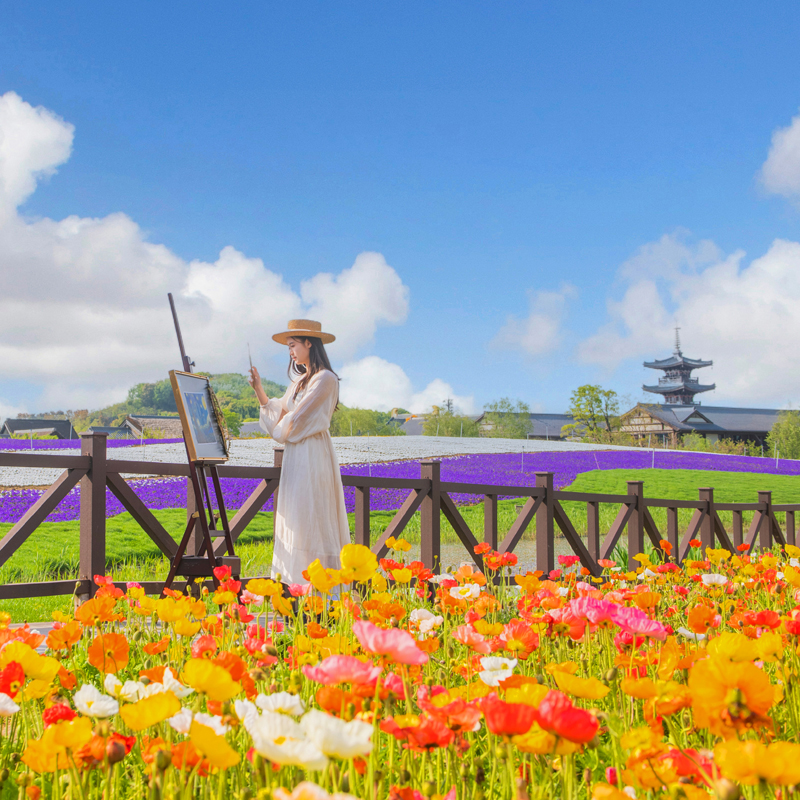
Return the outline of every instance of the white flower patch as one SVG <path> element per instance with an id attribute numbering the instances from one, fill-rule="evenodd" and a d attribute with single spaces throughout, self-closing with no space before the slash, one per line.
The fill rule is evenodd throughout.
<path id="1" fill-rule="evenodd" d="M 73 698 L 76 709 L 83 715 L 98 718 L 107 718 L 116 715 L 119 710 L 119 704 L 117 700 L 101 693 L 97 688 L 89 684 L 84 684 L 75 694 Z"/>
<path id="2" fill-rule="evenodd" d="M 728 583 L 729 580 L 727 576 L 715 573 L 709 573 L 701 575 L 701 581 L 706 587 L 715 586 L 723 586 Z"/>
<path id="3" fill-rule="evenodd" d="M 452 587 L 449 592 L 451 597 L 458 599 L 473 599 L 480 596 L 480 585 L 472 583 L 470 584 L 464 584 L 460 586 Z"/>
<path id="4" fill-rule="evenodd" d="M 305 705 L 301 698 L 287 692 L 279 692 L 269 695 L 259 694 L 256 699 L 255 705 L 262 710 L 270 711 L 297 716 L 301 715 L 305 710 Z"/>
<path id="5" fill-rule="evenodd" d="M 500 682 L 511 676 L 518 662 L 517 659 L 508 659 L 490 656 L 481 658 L 481 665 L 483 671 L 479 673 L 479 677 L 486 685 L 494 687 L 498 686 Z"/>

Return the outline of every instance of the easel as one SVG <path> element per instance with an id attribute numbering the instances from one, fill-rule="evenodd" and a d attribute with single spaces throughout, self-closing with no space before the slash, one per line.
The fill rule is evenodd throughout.
<path id="1" fill-rule="evenodd" d="M 189 468 L 189 476 L 198 508 L 188 519 L 186 528 L 170 567 L 164 589 L 170 589 L 177 574 L 187 578 L 210 577 L 215 587 L 219 587 L 219 581 L 214 574 L 214 568 L 228 565 L 234 578 L 238 579 L 241 569 L 241 562 L 234 552 L 234 547 L 216 463 L 207 461 L 192 461 L 184 434 L 184 440 Z M 194 365 L 186 354 L 172 294 L 168 295 L 181 354 L 183 370 L 191 374 Z M 202 537 L 202 543 L 197 555 L 184 555 L 197 525 Z M 217 556 L 214 551 L 213 539 L 224 537 L 227 555 Z M 208 486 L 209 476 L 212 481 L 218 509 L 218 517 L 214 511 Z M 221 524 L 223 529 L 217 529 L 217 519 Z"/>

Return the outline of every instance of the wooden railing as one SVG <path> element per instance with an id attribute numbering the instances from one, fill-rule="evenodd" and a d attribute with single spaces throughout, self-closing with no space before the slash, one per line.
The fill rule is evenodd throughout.
<path id="1" fill-rule="evenodd" d="M 627 495 L 613 495 L 559 491 L 554 489 L 553 472 L 536 472 L 536 487 L 442 482 L 439 461 L 422 460 L 419 479 L 342 475 L 343 485 L 355 488 L 355 542 L 370 547 L 380 558 L 387 553 L 387 539 L 399 536 L 419 510 L 422 562 L 437 571 L 441 562 L 441 519 L 443 514 L 478 567 L 484 569 L 482 556 L 473 552 L 481 540 L 500 552 L 512 552 L 529 529 L 534 533 L 536 568 L 548 572 L 554 569 L 556 527 L 590 574 L 600 575 L 599 560 L 609 557 L 625 533 L 629 567 L 637 565 L 633 557 L 644 551 L 646 536 L 664 560 L 683 561 L 694 538 L 704 547 L 719 545 L 732 551 L 746 543 L 747 550 L 796 543 L 796 517 L 800 504 L 773 505 L 770 491 L 759 492 L 757 503 L 716 503 L 713 488 L 700 488 L 698 501 L 645 498 L 643 481 L 629 481 Z M 94 433 L 81 436 L 81 455 L 62 455 L 0 452 L 0 467 L 64 469 L 61 475 L 0 541 L 0 567 L 6 562 L 76 485 L 80 484 L 80 544 L 79 573 L 76 579 L 0 585 L 0 599 L 74 594 L 80 599 L 90 597 L 95 589 L 91 576 L 106 572 L 106 486 L 168 559 L 178 550 L 172 537 L 121 475 L 189 477 L 188 465 L 107 459 L 106 434 Z M 259 483 L 230 521 L 232 537 L 236 541 L 280 485 L 282 449 L 275 449 L 275 467 L 220 466 L 219 477 L 258 479 Z M 372 540 L 370 496 L 371 489 L 408 489 L 410 494 L 376 542 Z M 484 497 L 483 532 L 471 530 L 451 496 L 460 492 Z M 518 497 L 525 500 L 507 534 L 500 540 L 498 522 L 499 497 Z M 564 508 L 562 502 L 586 503 L 586 537 L 579 533 Z M 600 504 L 619 505 L 619 511 L 604 536 L 600 528 Z M 654 508 L 666 508 L 666 528 L 660 531 L 650 511 Z M 694 512 L 684 532 L 679 530 L 678 509 L 690 509 Z M 156 595 L 163 590 L 163 581 L 141 582 L 146 592 Z M 187 516 L 197 511 L 197 501 L 188 485 Z M 732 526 L 729 533 L 720 516 L 720 511 L 731 511 Z M 743 513 L 752 512 L 752 521 L 745 532 Z M 189 554 L 199 553 L 199 538 L 190 544 Z M 669 555 L 662 547 L 662 540 L 671 544 Z M 786 514 L 783 528 L 776 513 Z"/>

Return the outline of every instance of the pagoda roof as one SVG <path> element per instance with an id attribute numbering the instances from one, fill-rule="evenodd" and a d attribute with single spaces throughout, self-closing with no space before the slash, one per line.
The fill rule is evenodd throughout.
<path id="1" fill-rule="evenodd" d="M 648 392 L 668 395 L 682 393 L 690 393 L 695 394 L 710 391 L 716 388 L 716 384 L 705 385 L 689 381 L 680 381 L 661 384 L 653 386 L 643 385 L 643 389 Z"/>
<path id="2" fill-rule="evenodd" d="M 669 369 L 681 367 L 688 369 L 692 369 L 705 367 L 713 365 L 713 361 L 705 361 L 686 358 L 680 353 L 673 355 L 666 359 L 643 362 L 645 367 L 656 369 Z"/>

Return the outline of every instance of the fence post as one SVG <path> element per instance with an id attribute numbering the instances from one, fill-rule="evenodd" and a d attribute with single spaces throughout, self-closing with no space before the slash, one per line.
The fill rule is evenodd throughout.
<path id="1" fill-rule="evenodd" d="M 628 495 L 634 495 L 634 507 L 627 528 L 628 550 L 628 570 L 634 570 L 638 564 L 633 558 L 644 551 L 644 505 L 642 500 L 643 496 L 643 481 L 627 481 Z"/>
<path id="2" fill-rule="evenodd" d="M 732 525 L 733 543 L 736 548 L 743 544 L 744 539 L 743 530 L 743 512 L 735 510 L 732 513 Z"/>
<path id="3" fill-rule="evenodd" d="M 490 545 L 491 549 L 496 551 L 498 544 L 498 495 L 484 495 L 484 542 Z"/>
<path id="4" fill-rule="evenodd" d="M 706 512 L 701 524 L 700 533 L 701 549 L 704 554 L 707 547 L 713 548 L 715 543 L 714 528 L 714 492 L 713 488 L 699 488 L 699 499 L 707 503 Z"/>
<path id="5" fill-rule="evenodd" d="M 440 490 L 440 462 L 435 460 L 423 460 L 421 464 L 421 478 L 431 482 L 430 491 L 423 500 L 420 509 L 421 547 L 421 559 L 426 567 L 437 573 L 440 567 L 441 555 L 440 530 L 441 525 L 440 514 L 441 509 Z"/>
<path id="6" fill-rule="evenodd" d="M 278 497 L 279 487 L 273 492 L 273 544 L 276 540 L 275 538 L 277 517 Z M 282 468 L 282 461 L 284 453 L 284 448 L 274 448 L 273 453 L 273 459 L 274 457 L 273 466 L 276 468 Z"/>
<path id="7" fill-rule="evenodd" d="M 587 501 L 587 542 L 589 554 L 595 562 L 601 557 L 600 549 L 599 502 Z"/>
<path id="8" fill-rule="evenodd" d="M 678 509 L 675 507 L 667 507 L 667 539 L 672 546 L 671 553 L 677 564 L 679 560 L 679 548 L 680 550 L 678 527 Z"/>
<path id="9" fill-rule="evenodd" d="M 355 543 L 369 547 L 371 546 L 370 525 L 370 487 L 356 487 L 355 488 Z"/>
<path id="10" fill-rule="evenodd" d="M 772 545 L 772 511 L 771 506 L 772 504 L 771 491 L 760 492 L 758 494 L 758 503 L 766 503 L 766 508 L 762 515 L 759 527 L 758 544 L 760 548 L 770 549 Z"/>
<path id="11" fill-rule="evenodd" d="M 81 454 L 90 458 L 90 468 L 80 482 L 80 536 L 79 581 L 89 580 L 88 590 L 79 594 L 77 599 L 80 604 L 93 596 L 97 588 L 93 581 L 94 575 L 105 575 L 106 498 L 107 450 L 107 433 L 92 432 L 94 433 L 81 433 Z"/>
<path id="12" fill-rule="evenodd" d="M 536 472 L 536 487 L 545 489 L 544 496 L 536 514 L 536 570 L 541 570 L 546 574 L 555 569 L 554 536 L 554 474 L 550 472 Z"/>
<path id="13" fill-rule="evenodd" d="M 787 544 L 796 545 L 795 511 L 785 511 L 786 527 L 786 540 Z"/>

